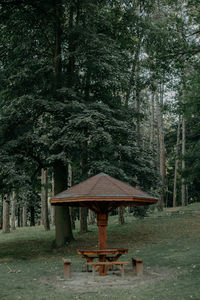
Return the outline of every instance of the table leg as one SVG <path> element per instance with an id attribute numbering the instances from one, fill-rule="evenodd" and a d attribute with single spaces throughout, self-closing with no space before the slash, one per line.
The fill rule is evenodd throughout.
<path id="1" fill-rule="evenodd" d="M 92 258 L 86 255 L 81 256 L 84 258 L 85 258 L 87 262 L 93 262 L 93 259 L 95 258 Z M 89 266 L 87 265 L 86 267 L 86 271 L 89 272 Z"/>
<path id="2" fill-rule="evenodd" d="M 99 266 L 99 275 L 101 276 L 105 276 L 106 274 L 106 269 L 105 265 L 101 265 L 103 266 Z M 106 255 L 99 255 L 99 262 L 106 262 Z"/>
<path id="3" fill-rule="evenodd" d="M 116 256 L 112 257 L 107 257 L 107 260 L 112 262 L 116 262 L 121 255 L 122 254 L 117 254 Z M 105 273 L 106 272 L 112 268 L 113 271 L 113 265 L 109 265 L 107 266 L 106 267 Z"/>

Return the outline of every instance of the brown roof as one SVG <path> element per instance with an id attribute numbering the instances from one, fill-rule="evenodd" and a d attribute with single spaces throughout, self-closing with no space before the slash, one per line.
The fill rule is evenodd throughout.
<path id="1" fill-rule="evenodd" d="M 128 206 L 143 205 L 152 204 L 157 202 L 157 198 L 153 197 L 146 193 L 129 185 L 106 174 L 100 173 L 62 192 L 56 195 L 51 198 L 51 204 L 54 205 L 85 206 L 91 208 L 96 211 L 100 204 L 101 201 L 101 206 L 108 207 L 109 206 L 111 210 L 119 206 Z"/>

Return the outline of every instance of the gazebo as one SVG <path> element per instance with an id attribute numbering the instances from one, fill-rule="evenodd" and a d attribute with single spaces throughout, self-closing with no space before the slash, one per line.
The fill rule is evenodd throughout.
<path id="1" fill-rule="evenodd" d="M 106 249 L 106 228 L 108 224 L 108 214 L 113 210 L 119 207 L 146 205 L 153 204 L 157 202 L 157 198 L 151 196 L 145 192 L 135 188 L 128 184 L 114 178 L 104 173 L 100 173 L 78 184 L 73 186 L 62 192 L 56 195 L 51 198 L 51 205 L 64 205 L 71 206 L 86 207 L 92 210 L 96 213 L 97 217 L 97 225 L 99 230 L 98 237 L 99 249 L 101 250 Z"/>

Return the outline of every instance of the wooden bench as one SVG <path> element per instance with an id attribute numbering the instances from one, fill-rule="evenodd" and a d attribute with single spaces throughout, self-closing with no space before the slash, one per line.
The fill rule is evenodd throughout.
<path id="1" fill-rule="evenodd" d="M 89 256 L 89 257 L 85 259 L 87 259 L 87 263 L 88 263 L 92 262 L 93 262 L 93 260 L 98 258 L 98 256 Z M 89 268 L 88 264 L 86 266 L 86 271 L 89 272 Z M 85 258 L 84 256 L 81 257 Z"/>
<path id="2" fill-rule="evenodd" d="M 130 264 L 130 262 L 121 262 L 115 261 L 112 261 L 108 262 L 87 262 L 87 266 L 92 266 L 93 274 L 94 277 L 96 271 L 97 271 L 100 266 L 107 266 L 106 270 L 104 271 L 106 272 L 112 267 L 115 265 L 121 270 L 121 276 L 124 277 L 124 267 L 126 264 Z"/>
<path id="3" fill-rule="evenodd" d="M 143 274 L 143 261 L 142 259 L 138 259 L 132 258 L 132 268 L 135 273 L 136 271 L 136 275 L 138 276 Z"/>
<path id="4" fill-rule="evenodd" d="M 87 263 L 91 263 L 91 261 L 92 263 L 94 259 L 98 259 L 98 256 L 91 256 L 87 258 Z M 108 262 L 112 262 L 115 258 L 116 257 L 111 257 L 107 256 L 106 259 Z M 89 265 L 87 264 L 86 267 L 86 271 L 89 272 L 90 270 L 89 269 Z M 112 268 L 113 270 L 113 266 L 112 264 Z M 83 255 L 82 257 L 84 257 Z"/>
<path id="5" fill-rule="evenodd" d="M 71 260 L 69 259 L 64 259 L 63 257 L 63 261 L 64 265 L 63 267 L 64 275 L 65 280 L 66 278 L 70 279 L 71 277 Z"/>

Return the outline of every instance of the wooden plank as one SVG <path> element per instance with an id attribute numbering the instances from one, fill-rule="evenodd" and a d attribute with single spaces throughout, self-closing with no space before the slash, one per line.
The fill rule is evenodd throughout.
<path id="1" fill-rule="evenodd" d="M 88 265 L 112 265 L 110 264 L 117 265 L 130 264 L 130 262 L 87 262 Z"/>
<path id="2" fill-rule="evenodd" d="M 101 254 L 99 255 L 115 254 L 124 254 L 128 253 L 128 249 L 118 248 L 120 249 L 79 249 L 77 250 L 78 254 L 87 255 L 92 255 L 97 254 L 95 255 Z"/>
<path id="3" fill-rule="evenodd" d="M 126 264 L 130 264 L 130 262 L 89 262 L 88 261 L 87 266 L 90 265 L 92 266 L 93 274 L 93 276 L 96 274 L 94 273 L 100 269 L 101 266 L 107 266 L 107 268 L 105 268 L 103 273 L 100 273 L 100 275 L 106 275 L 107 271 L 114 265 L 115 265 L 119 268 L 121 272 L 121 276 L 124 277 L 124 267 Z M 99 266 L 99 269 L 98 268 Z"/>

